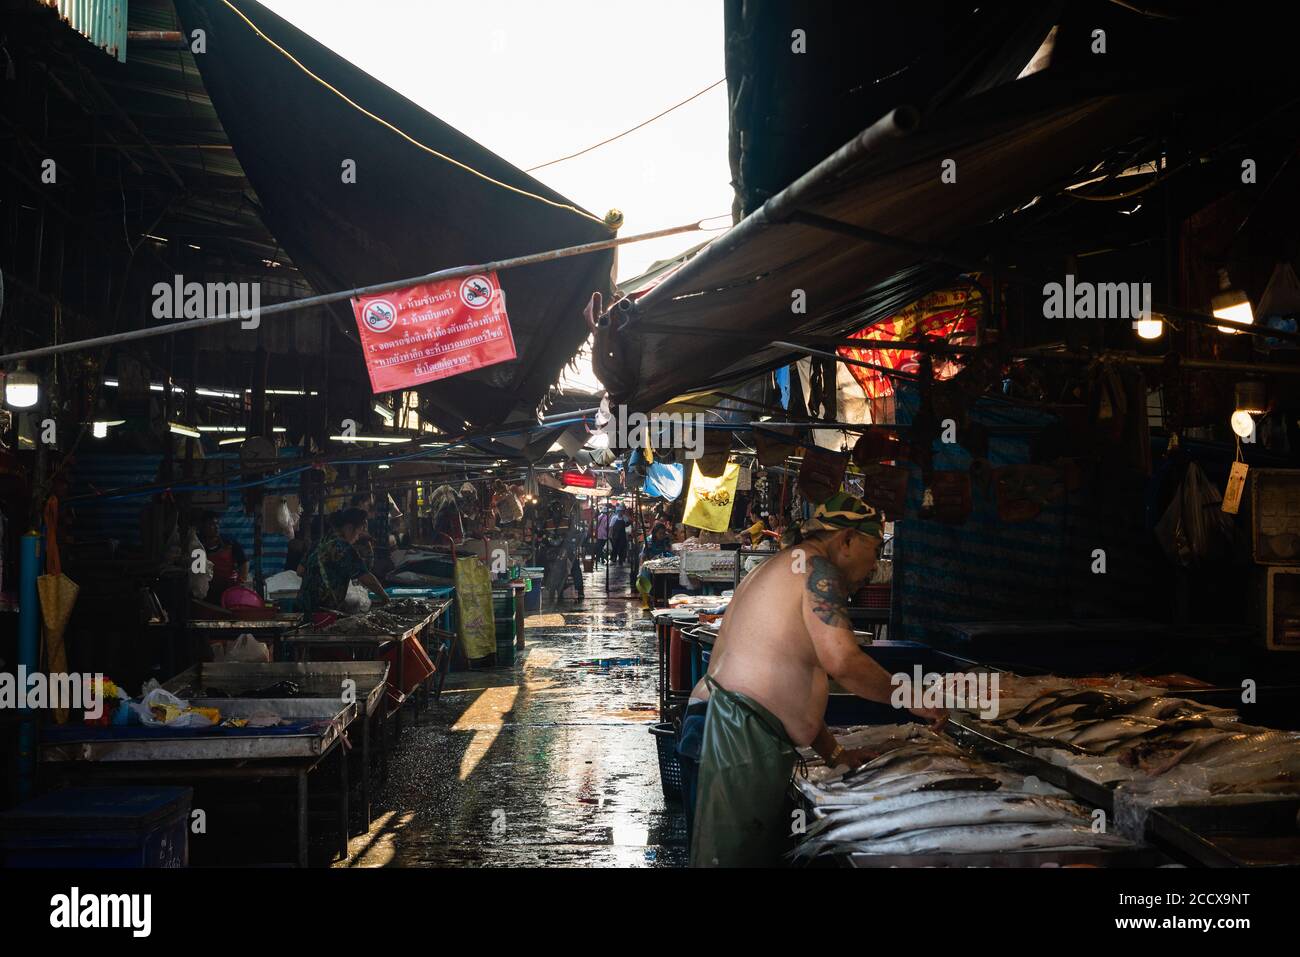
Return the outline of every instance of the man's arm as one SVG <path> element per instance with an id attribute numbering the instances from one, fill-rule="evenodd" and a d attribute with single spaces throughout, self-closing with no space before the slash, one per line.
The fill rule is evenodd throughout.
<path id="1" fill-rule="evenodd" d="M 806 577 L 803 607 L 803 617 L 820 663 L 829 676 L 858 697 L 890 705 L 893 688 L 890 674 L 859 648 L 848 617 L 845 589 L 840 573 L 828 559 L 818 555 L 811 558 Z M 933 709 L 912 709 L 917 716 L 936 721 L 943 719 L 944 712 Z"/>

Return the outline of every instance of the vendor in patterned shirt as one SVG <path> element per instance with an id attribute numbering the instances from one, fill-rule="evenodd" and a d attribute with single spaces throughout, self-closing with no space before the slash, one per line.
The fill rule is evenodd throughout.
<path id="1" fill-rule="evenodd" d="M 349 508 L 332 517 L 334 527 L 308 556 L 298 571 L 303 580 L 300 595 L 301 611 L 308 612 L 326 610 L 343 611 L 348 586 L 354 579 L 369 588 L 379 603 L 386 603 L 388 599 L 382 585 L 369 570 L 354 546 L 367 521 L 367 513 L 361 508 Z"/>

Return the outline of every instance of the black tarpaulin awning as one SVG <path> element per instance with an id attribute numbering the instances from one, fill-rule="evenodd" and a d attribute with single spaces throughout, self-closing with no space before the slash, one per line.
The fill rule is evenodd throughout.
<path id="1" fill-rule="evenodd" d="M 414 145 L 357 108 L 371 112 L 423 144 L 498 181 L 567 207 L 572 203 L 250 0 L 231 0 L 247 20 L 221 0 L 175 0 L 188 36 L 197 28 L 206 31 L 206 52 L 195 57 L 218 115 L 263 209 L 265 222 L 316 290 L 327 292 L 606 239 L 613 233 L 601 222 L 500 187 Z M 501 278 L 518 355 L 516 360 L 420 387 L 434 405 L 427 414 L 442 426 L 489 425 L 531 414 L 589 333 L 580 310 L 593 291 L 610 292 L 614 254 L 606 251 L 506 271 Z M 315 75 L 354 102 L 353 107 L 256 32 L 248 21 Z M 356 162 L 355 184 L 342 181 L 343 161 Z M 359 345 L 356 359 L 360 376 L 365 376 Z M 351 310 L 336 306 L 352 327 Z"/>
<path id="2" fill-rule="evenodd" d="M 626 322 L 622 332 L 598 331 L 594 367 L 615 400 L 641 410 L 721 379 L 740 379 L 780 362 L 782 349 L 754 349 L 753 339 L 714 337 L 729 330 L 787 340 L 800 334 L 843 335 L 929 291 L 922 283 L 901 298 L 890 292 L 894 276 L 928 256 L 898 245 L 865 242 L 798 220 L 810 215 L 927 246 L 941 246 L 1033 198 L 1037 193 L 1134 134 L 1170 97 L 1162 91 L 1090 96 L 1043 75 L 1013 82 L 933 114 L 913 130 L 867 131 L 779 193 L 638 300 L 630 316 L 613 316 L 611 330 Z M 791 302 L 798 289 L 806 296 L 806 314 L 794 313 Z M 944 159 L 955 160 L 956 182 L 941 179 Z M 864 299 L 887 309 L 877 315 L 864 315 Z M 929 269 L 931 286 L 944 271 Z"/>

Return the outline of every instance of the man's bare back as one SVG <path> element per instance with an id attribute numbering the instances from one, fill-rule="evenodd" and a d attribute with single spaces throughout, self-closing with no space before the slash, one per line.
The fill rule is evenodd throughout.
<path id="1" fill-rule="evenodd" d="M 822 727 L 828 692 L 828 675 L 821 663 L 804 618 L 804 603 L 810 575 L 834 575 L 838 581 L 839 575 L 813 543 L 782 550 L 744 578 L 725 614 L 710 660 L 709 673 L 723 688 L 751 697 L 781 720 L 791 741 L 798 746 L 810 745 Z M 702 679 L 691 696 L 707 700 L 709 690 Z"/>

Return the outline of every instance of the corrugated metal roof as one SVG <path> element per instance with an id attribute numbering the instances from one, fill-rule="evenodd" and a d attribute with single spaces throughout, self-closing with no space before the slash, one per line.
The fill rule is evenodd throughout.
<path id="1" fill-rule="evenodd" d="M 120 62 L 126 63 L 127 23 L 128 0 L 39 0 L 45 5 L 57 9 L 61 18 L 73 29 Z"/>

